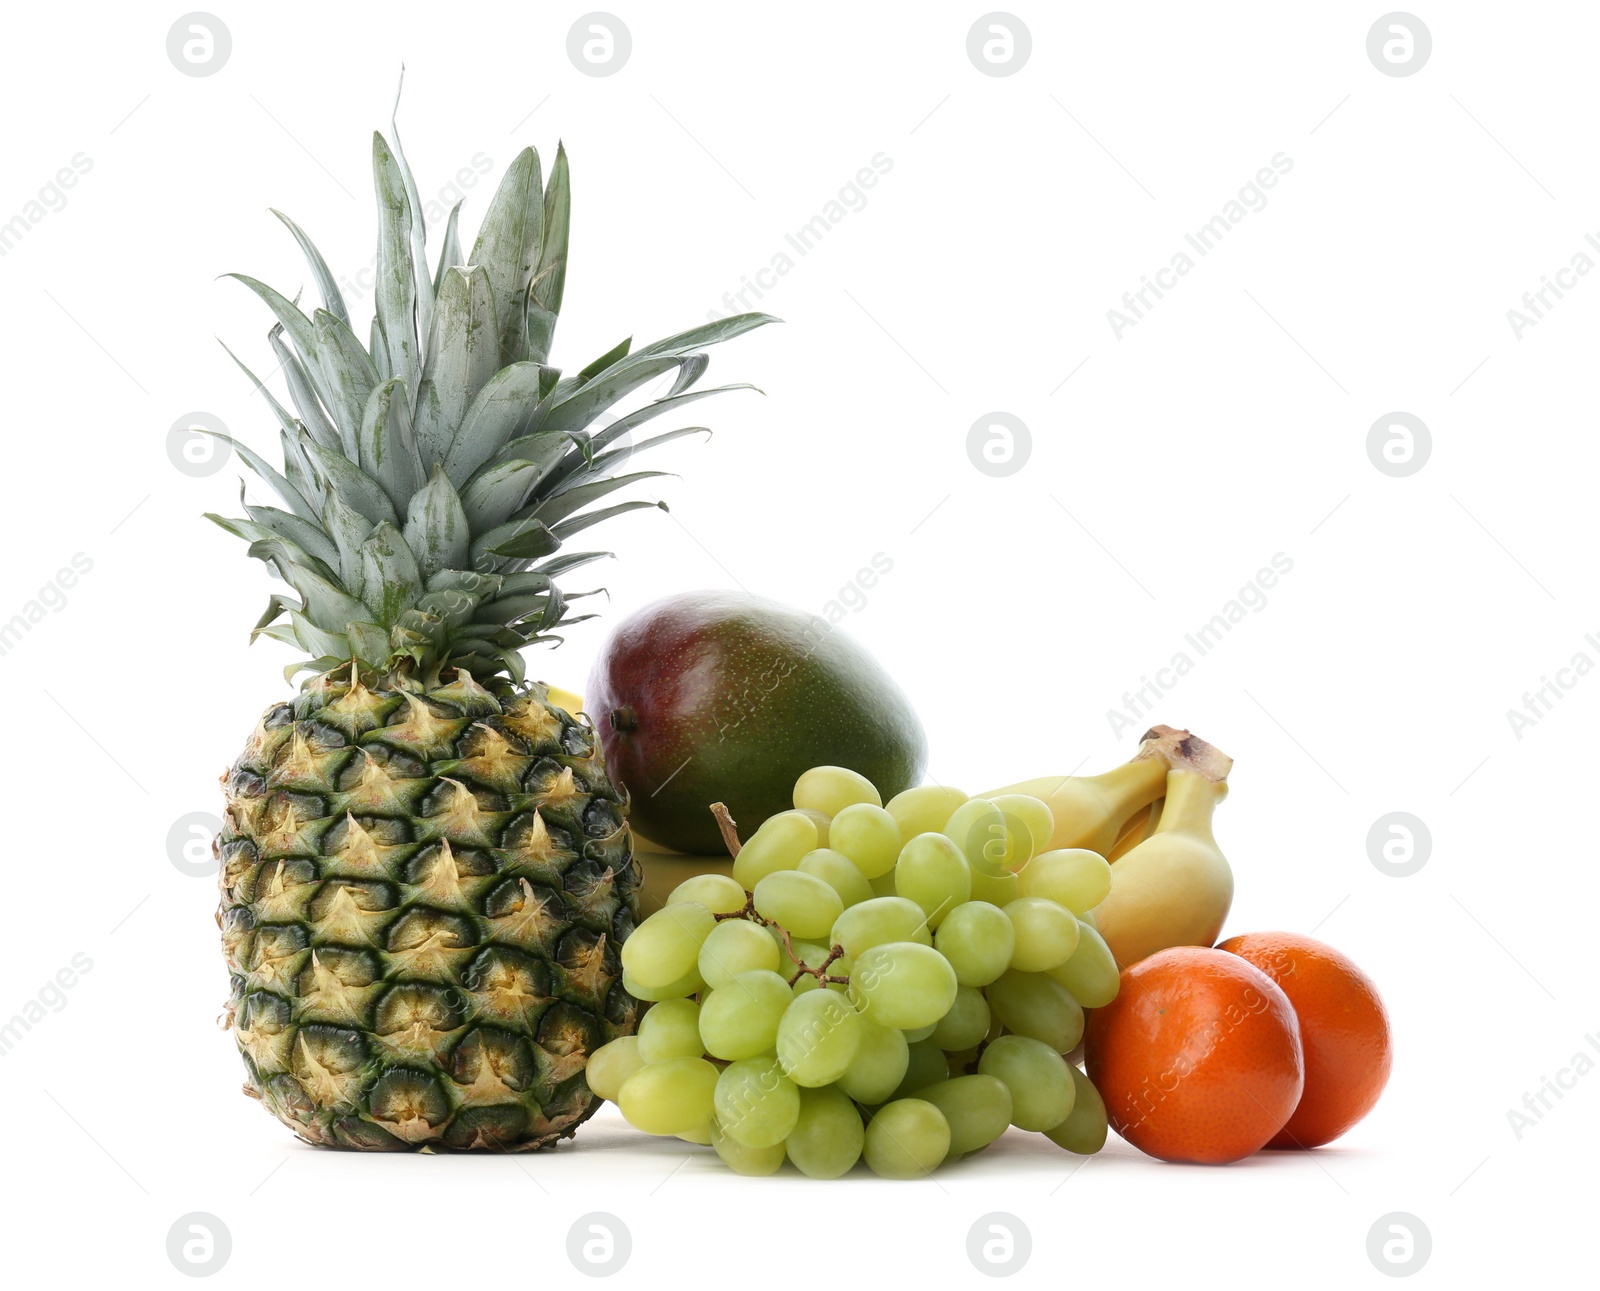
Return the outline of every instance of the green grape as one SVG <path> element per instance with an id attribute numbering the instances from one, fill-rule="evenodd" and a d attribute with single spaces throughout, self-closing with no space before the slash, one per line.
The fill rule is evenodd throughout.
<path id="1" fill-rule="evenodd" d="M 644 1132 L 659 1135 L 691 1135 L 704 1132 L 713 1114 L 714 1092 L 718 1078 L 717 1068 L 703 1058 L 679 1057 L 643 1066 L 624 1083 L 619 1093 L 618 1106 L 629 1123 Z"/>
<path id="2" fill-rule="evenodd" d="M 1021 897 L 1004 906 L 1004 912 L 1014 925 L 1015 941 L 1011 966 L 1023 972 L 1042 972 L 1065 963 L 1077 948 L 1079 937 L 1079 925 L 1070 911 L 1053 900 L 1040 897 Z"/>
<path id="3" fill-rule="evenodd" d="M 1089 909 L 1081 912 L 1074 912 L 1081 926 L 1087 926 L 1095 929 L 1099 932 L 1097 919 L 1093 909 Z"/>
<path id="4" fill-rule="evenodd" d="M 920 1098 L 904 1098 L 884 1105 L 876 1112 L 866 1128 L 863 1154 L 870 1169 L 881 1177 L 899 1179 L 921 1178 L 930 1173 L 943 1161 L 951 1147 L 951 1128 L 943 1113 L 932 1103 Z"/>
<path id="5" fill-rule="evenodd" d="M 1021 895 L 1047 898 L 1079 914 L 1100 903 L 1108 895 L 1111 885 L 1111 866 L 1100 854 L 1086 849 L 1060 849 L 1037 854 L 1018 874 Z"/>
<path id="6" fill-rule="evenodd" d="M 906 840 L 926 832 L 942 832 L 952 814 L 967 801 L 967 795 L 960 790 L 939 785 L 928 785 L 908 789 L 892 798 L 885 808 L 898 826 L 902 839 Z"/>
<path id="7" fill-rule="evenodd" d="M 677 1134 L 673 1136 L 683 1141 L 703 1146 L 710 1146 L 713 1142 L 710 1122 L 696 1126 L 693 1130 Z"/>
<path id="8" fill-rule="evenodd" d="M 936 1028 L 936 1023 L 916 1028 L 902 1031 L 908 1043 L 918 1043 L 931 1038 Z"/>
<path id="9" fill-rule="evenodd" d="M 733 864 L 732 877 L 746 891 L 752 890 L 761 879 L 772 873 L 795 869 L 804 855 L 819 846 L 817 830 L 813 821 L 799 812 L 785 811 L 769 817 L 742 846 Z"/>
<path id="10" fill-rule="evenodd" d="M 902 849 L 895 868 L 896 893 L 916 903 L 927 916 L 929 925 L 936 929 L 951 910 L 970 899 L 973 876 L 959 848 L 943 834 L 926 833 L 912 838 Z"/>
<path id="11" fill-rule="evenodd" d="M 778 971 L 780 964 L 780 950 L 774 939 L 762 926 L 743 919 L 728 919 L 720 922 L 703 943 L 698 958 L 698 970 L 706 985 L 714 989 L 724 986 L 741 972 L 763 969 Z"/>
<path id="12" fill-rule="evenodd" d="M 1016 875 L 1031 855 L 1032 841 L 1025 824 L 1015 816 L 1008 816 L 992 799 L 971 798 L 954 812 L 942 831 L 962 852 L 974 876 L 994 880 L 998 887 L 1009 890 Z"/>
<path id="13" fill-rule="evenodd" d="M 949 1078 L 948 1062 L 942 1050 L 930 1040 L 909 1044 L 906 1075 L 890 1097 L 897 1099 L 907 1097 L 914 1092 Z"/>
<path id="14" fill-rule="evenodd" d="M 999 1078 L 1010 1091 L 1013 1105 L 1011 1123 L 1024 1130 L 1046 1130 L 1060 1124 L 1072 1110 L 1075 1092 L 1066 1062 L 1057 1051 L 1033 1038 L 1017 1035 L 1005 1035 L 991 1041 L 979 1060 L 979 1073 Z"/>
<path id="15" fill-rule="evenodd" d="M 758 882 L 754 890 L 754 903 L 757 913 L 779 924 L 794 936 L 807 939 L 827 936 L 845 907 L 838 893 L 820 878 L 793 869 L 770 874 Z"/>
<path id="16" fill-rule="evenodd" d="M 868 881 L 875 899 L 895 896 L 894 874 L 892 868 L 888 873 Z"/>
<path id="17" fill-rule="evenodd" d="M 943 1050 L 948 1052 L 967 1049 L 975 1046 L 983 1040 L 991 1024 L 991 1010 L 981 991 L 972 987 L 958 986 L 955 999 L 950 1009 L 932 1031 L 930 1038 Z"/>
<path id="18" fill-rule="evenodd" d="M 1104 1102 L 1099 1092 L 1090 1080 L 1072 1064 L 1068 1064 L 1068 1071 L 1075 1088 L 1075 1099 L 1071 1111 L 1063 1121 L 1044 1132 L 1046 1137 L 1059 1146 L 1069 1151 L 1083 1155 L 1095 1154 L 1102 1149 L 1107 1137 L 1107 1114 Z"/>
<path id="19" fill-rule="evenodd" d="M 871 899 L 872 893 L 868 881 L 847 855 L 839 851 L 826 848 L 819 848 L 807 854 L 800 863 L 798 872 L 816 877 L 826 883 L 838 894 L 844 909 Z"/>
<path id="20" fill-rule="evenodd" d="M 943 921 L 934 940 L 935 947 L 950 963 L 961 986 L 981 987 L 997 979 L 1009 966 L 1014 949 L 1015 932 L 1011 921 L 1002 910 L 986 902 L 972 901 L 957 907 Z"/>
<path id="21" fill-rule="evenodd" d="M 972 876 L 972 902 L 980 901 L 1002 908 L 1019 896 L 1018 876 L 1008 873 L 993 875 L 974 870 Z"/>
<path id="22" fill-rule="evenodd" d="M 804 816 L 811 820 L 817 829 L 817 848 L 830 848 L 831 817 L 819 811 L 811 809 L 796 809 L 800 815 Z"/>
<path id="23" fill-rule="evenodd" d="M 638 1026 L 639 1055 L 644 1063 L 654 1063 L 681 1057 L 699 1058 L 705 1053 L 698 1027 L 699 1006 L 690 999 L 673 999 L 654 1004 L 644 1015 Z"/>
<path id="24" fill-rule="evenodd" d="M 863 1017 L 860 1021 L 860 1043 L 855 1056 L 838 1082 L 839 1087 L 862 1105 L 876 1105 L 889 1099 L 905 1077 L 909 1059 L 909 1050 L 906 1035 L 897 1029 L 882 1026 Z"/>
<path id="25" fill-rule="evenodd" d="M 914 942 L 893 942 L 873 947 L 853 958 L 850 995 L 861 1012 L 877 1023 L 907 1031 L 937 1023 L 948 1011 L 954 1000 L 958 983 L 949 962 L 933 948 Z"/>
<path id="26" fill-rule="evenodd" d="M 842 1077 L 859 1050 L 862 1020 L 849 1001 L 830 991 L 818 991 L 790 997 L 791 1002 L 782 1017 L 776 1036 L 776 1052 L 784 1073 L 797 1085 L 815 1087 L 834 1083 Z"/>
<path id="27" fill-rule="evenodd" d="M 683 998 L 699 993 L 705 986 L 697 968 L 662 987 L 648 988 L 642 985 L 624 968 L 622 974 L 622 984 L 627 993 L 640 1001 L 651 1002 Z"/>
<path id="28" fill-rule="evenodd" d="M 793 797 L 795 808 L 819 811 L 831 818 L 848 806 L 859 803 L 867 803 L 882 807 L 881 795 L 869 780 L 855 771 L 835 766 L 821 766 L 805 771 L 796 782 Z"/>
<path id="29" fill-rule="evenodd" d="M 701 946 L 717 923 L 712 912 L 699 902 L 685 902 L 667 905 L 644 920 L 622 944 L 621 965 L 639 985 L 647 989 L 667 987 L 695 971 Z"/>
<path id="30" fill-rule="evenodd" d="M 746 892 L 737 881 L 728 875 L 717 873 L 707 873 L 693 876 L 676 886 L 666 900 L 668 905 L 691 901 L 704 905 L 715 914 L 732 913 L 742 910 L 746 903 Z"/>
<path id="31" fill-rule="evenodd" d="M 1064 986 L 1085 1009 L 1103 1007 L 1116 998 L 1120 987 L 1120 974 L 1113 955 L 1098 931 L 1086 924 L 1080 924 L 1080 941 L 1072 957 L 1063 964 L 1048 971 L 1049 975 Z"/>
<path id="32" fill-rule="evenodd" d="M 793 998 L 786 979 L 769 970 L 752 970 L 738 975 L 726 986 L 715 991 L 702 1001 L 699 1020 L 700 1033 L 707 1052 L 718 1058 L 731 1061 L 755 1057 L 771 1050 L 776 1041 L 780 1021 Z"/>
<path id="33" fill-rule="evenodd" d="M 1069 1052 L 1081 1041 L 1084 1028 L 1084 1011 L 1065 986 L 1048 974 L 1010 970 L 987 988 L 986 994 L 992 1013 L 1011 1033 L 1031 1037 L 1047 1045 L 1060 1055 Z"/>
<path id="34" fill-rule="evenodd" d="M 842 809 L 831 823 L 828 845 L 848 857 L 863 876 L 870 880 L 888 873 L 895 866 L 904 838 L 891 812 L 868 803 L 857 803 Z"/>
<path id="35" fill-rule="evenodd" d="M 831 942 L 841 946 L 852 959 L 875 946 L 897 941 L 913 941 L 930 946 L 935 943 L 922 908 L 914 902 L 899 896 L 880 896 L 846 909 L 835 922 L 830 933 Z"/>
<path id="36" fill-rule="evenodd" d="M 981 1149 L 1000 1137 L 1009 1126 L 1013 1112 L 1010 1089 L 1000 1080 L 990 1075 L 974 1074 L 957 1076 L 919 1091 L 913 1096 L 931 1103 L 943 1113 L 950 1128 L 950 1154 L 961 1155 Z"/>
<path id="37" fill-rule="evenodd" d="M 864 1129 L 859 1111 L 849 1097 L 836 1085 L 816 1088 L 801 1088 L 799 1117 L 785 1144 L 788 1158 L 803 1175 L 819 1179 L 834 1179 L 847 1173 L 861 1157 L 864 1140 Z"/>
<path id="38" fill-rule="evenodd" d="M 777 1172 L 785 1160 L 785 1148 L 782 1143 L 762 1148 L 747 1147 L 722 1131 L 714 1117 L 710 1127 L 710 1143 L 720 1158 L 737 1174 L 756 1177 L 769 1176 Z"/>
<path id="39" fill-rule="evenodd" d="M 624 1036 L 603 1045 L 590 1054 L 585 1065 L 585 1076 L 590 1090 L 599 1097 L 616 1103 L 622 1084 L 646 1063 L 639 1051 L 638 1036 Z"/>
<path id="40" fill-rule="evenodd" d="M 1020 794 L 998 794 L 990 799 L 1003 813 L 1021 845 L 1022 835 L 1017 825 L 1026 830 L 1026 855 L 1019 858 L 1024 861 L 1044 850 L 1048 845 L 1055 829 L 1054 813 L 1045 801 L 1037 797 Z"/>
<path id="41" fill-rule="evenodd" d="M 714 1095 L 715 1116 L 723 1132 L 747 1147 L 762 1148 L 781 1144 L 793 1128 L 799 1113 L 799 1090 L 782 1072 L 776 1058 L 762 1057 L 733 1062 L 720 1073 Z"/>

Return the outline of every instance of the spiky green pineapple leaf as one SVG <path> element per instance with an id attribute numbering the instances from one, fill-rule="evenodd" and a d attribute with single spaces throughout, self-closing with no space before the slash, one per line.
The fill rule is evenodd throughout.
<path id="1" fill-rule="evenodd" d="M 319 340 L 313 322 L 302 313 L 297 305 L 269 286 L 248 275 L 234 273 L 224 275 L 244 284 L 267 304 L 282 327 L 301 363 L 301 367 L 312 392 L 324 408 L 332 412 L 337 401 L 327 383 Z"/>
<path id="2" fill-rule="evenodd" d="M 563 399 L 557 398 L 533 428 L 540 430 L 553 430 L 568 434 L 581 431 L 603 412 L 640 387 L 678 366 L 682 360 L 673 356 L 641 356 L 636 354 L 615 364 Z"/>
<path id="3" fill-rule="evenodd" d="M 358 438 L 367 402 L 373 390 L 379 383 L 378 373 L 367 353 L 347 326 L 326 310 L 318 309 L 313 315 L 325 387 L 333 400 L 329 410 L 339 431 L 341 444 L 347 456 L 359 442 Z"/>
<path id="4" fill-rule="evenodd" d="M 512 162 L 495 193 L 479 231 L 470 262 L 485 267 L 490 277 L 499 327 L 501 364 L 509 364 L 525 359 L 525 303 L 539 248 L 543 214 L 543 189 L 539 156 L 533 148 L 525 148 Z"/>
<path id="5" fill-rule="evenodd" d="M 562 459 L 572 446 L 572 438 L 557 432 L 541 431 L 530 435 L 520 436 L 508 442 L 475 474 L 474 478 L 495 467 L 509 461 L 521 459 L 535 462 L 540 468 L 538 475 L 542 481 Z"/>
<path id="6" fill-rule="evenodd" d="M 589 466 L 582 471 L 565 478 L 553 487 L 547 489 L 542 483 L 535 497 L 541 499 L 559 496 L 592 476 L 604 475 L 624 465 L 634 457 L 650 449 L 690 435 L 703 434 L 709 437 L 712 433 L 708 427 L 693 426 L 659 434 L 634 443 L 593 456 Z"/>
<path id="7" fill-rule="evenodd" d="M 402 67 L 395 103 L 391 113 L 391 131 L 394 141 L 393 153 L 398 169 L 410 214 L 411 252 L 411 265 L 415 283 L 416 315 L 416 334 L 425 348 L 432 331 L 435 305 L 434 291 L 427 272 L 426 227 L 422 205 L 415 180 L 404 151 L 397 120 L 401 92 L 405 73 Z"/>
<path id="8" fill-rule="evenodd" d="M 389 376 L 404 381 L 410 399 L 414 397 L 420 380 L 421 363 L 417 350 L 417 279 L 413 268 L 412 237 L 413 218 L 399 166 L 381 134 L 373 133 L 372 161 L 379 216 L 378 260 L 376 275 L 376 321 Z"/>
<path id="9" fill-rule="evenodd" d="M 428 485 L 414 495 L 409 503 L 403 535 L 407 544 L 416 556 L 419 568 L 425 581 L 443 570 L 458 568 L 467 562 L 470 548 L 471 525 L 458 494 L 441 467 L 435 465 Z"/>
<path id="10" fill-rule="evenodd" d="M 350 320 L 348 311 L 339 288 L 322 255 L 297 223 L 284 213 L 273 208 L 268 209 L 287 227 L 298 243 L 310 269 L 324 307 L 348 326 Z"/>
<path id="11" fill-rule="evenodd" d="M 274 629 L 262 629 L 264 635 L 270 635 L 279 640 L 286 640 L 315 655 L 347 658 L 351 651 L 348 634 L 328 632 L 316 625 L 304 614 L 297 611 L 290 611 L 291 622 L 288 637 L 280 636 Z"/>
<path id="12" fill-rule="evenodd" d="M 684 356 L 682 365 L 667 397 L 676 396 L 690 389 L 704 373 L 709 365 L 709 356 L 703 353 L 697 352 Z"/>
<path id="13" fill-rule="evenodd" d="M 405 382 L 398 376 L 375 386 L 367 400 L 360 431 L 360 469 L 384 491 L 393 504 L 396 518 L 403 513 L 411 498 L 422 486 L 426 478 L 417 452 Z"/>
<path id="14" fill-rule="evenodd" d="M 563 542 L 575 534 L 595 525 L 632 511 L 653 508 L 669 512 L 667 504 L 663 501 L 634 500 L 618 504 L 592 512 L 581 514 L 565 520 L 552 527 L 551 531 L 559 541 Z"/>
<path id="15" fill-rule="evenodd" d="M 447 269 L 466 266 L 459 239 L 459 214 L 465 198 L 453 204 L 448 217 L 433 284 L 435 298 L 441 293 Z"/>
<path id="16" fill-rule="evenodd" d="M 374 522 L 346 503 L 336 488 L 329 488 L 324 501 L 322 516 L 325 530 L 336 547 L 342 584 L 357 595 L 361 593 L 362 567 L 360 549 L 374 527 Z"/>
<path id="17" fill-rule="evenodd" d="M 281 474 L 252 449 L 228 435 L 195 427 L 202 433 L 210 435 L 228 444 L 263 482 L 268 484 L 293 513 L 314 522 L 316 518 L 316 511 L 299 491 Z"/>
<path id="18" fill-rule="evenodd" d="M 375 524 L 385 520 L 393 524 L 398 522 L 398 515 L 387 493 L 357 466 L 338 453 L 323 448 L 307 439 L 301 444 L 317 468 L 330 491 L 337 490 L 346 504 Z"/>
<path id="19" fill-rule="evenodd" d="M 269 405 L 283 430 L 297 434 L 297 427 L 294 419 L 264 384 L 259 380 L 251 369 L 241 361 L 226 344 L 217 338 L 219 344 L 251 382 L 255 389 Z"/>
<path id="20" fill-rule="evenodd" d="M 642 480 L 661 477 L 670 473 L 659 471 L 643 471 L 570 486 L 554 496 L 537 504 L 531 511 L 532 517 L 549 526 L 553 526 L 598 499 Z"/>
<path id="21" fill-rule="evenodd" d="M 299 358 L 283 339 L 283 325 L 276 322 L 268 334 L 269 343 L 282 371 L 300 422 L 316 442 L 335 451 L 342 451 L 343 445 L 340 435 L 327 416 Z"/>
<path id="22" fill-rule="evenodd" d="M 545 189 L 539 257 L 528 297 L 527 318 L 528 357 L 541 363 L 548 360 L 564 292 L 570 228 L 570 180 L 568 162 L 563 145 L 558 143 L 557 154 Z"/>
<path id="23" fill-rule="evenodd" d="M 248 555 L 268 563 L 282 562 L 300 565 L 328 578 L 334 577 L 334 570 L 295 541 L 252 520 L 227 517 L 208 512 L 204 516 L 234 536 L 249 542 Z"/>
<path id="24" fill-rule="evenodd" d="M 769 323 L 781 323 L 780 319 L 764 313 L 751 312 L 711 321 L 653 343 L 635 352 L 636 356 L 664 354 L 684 354 L 743 335 Z"/>
<path id="25" fill-rule="evenodd" d="M 624 339 L 610 350 L 595 359 L 579 371 L 573 381 L 573 388 L 582 386 L 599 374 L 621 361 L 629 355 L 632 343 L 632 336 Z"/>
<path id="26" fill-rule="evenodd" d="M 350 595 L 336 584 L 305 565 L 281 561 L 274 563 L 280 575 L 300 596 L 305 614 L 325 630 L 334 631 L 348 628 L 348 624 L 368 620 L 369 612 L 363 602 Z"/>
<path id="27" fill-rule="evenodd" d="M 481 568 L 499 558 L 503 560 L 530 560 L 549 555 L 559 549 L 560 541 L 547 527 L 530 518 L 497 526 L 476 538 L 471 546 L 470 561 L 475 568 Z"/>
<path id="28" fill-rule="evenodd" d="M 474 478 L 461 495 L 462 505 L 474 533 L 490 530 L 506 521 L 521 507 L 543 469 L 539 462 L 520 459 L 514 459 L 491 468 Z"/>
<path id="29" fill-rule="evenodd" d="M 323 501 L 324 487 L 313 467 L 311 461 L 298 436 L 291 435 L 286 431 L 279 431 L 279 439 L 287 480 L 315 511 L 319 511 Z"/>
<path id="30" fill-rule="evenodd" d="M 500 369 L 481 389 L 473 400 L 454 437 L 444 461 L 444 469 L 458 489 L 464 489 L 473 475 L 513 438 L 529 429 L 529 422 L 541 404 L 540 391 L 544 369 L 537 363 L 519 362 Z"/>
<path id="31" fill-rule="evenodd" d="M 389 627 L 398 623 L 402 615 L 413 606 L 422 593 L 423 581 L 417 560 L 398 529 L 387 520 L 377 524 L 360 549 L 363 572 L 362 601 L 378 623 Z"/>
<path id="32" fill-rule="evenodd" d="M 492 289 L 487 271 L 482 265 L 466 269 L 450 268 L 443 273 L 425 373 L 418 394 L 415 424 L 419 455 L 426 469 L 444 461 L 473 401 L 498 371 L 499 345 Z"/>
<path id="33" fill-rule="evenodd" d="M 340 561 L 337 547 L 320 526 L 289 513 L 269 506 L 254 505 L 244 501 L 244 490 L 241 484 L 240 497 L 241 504 L 252 521 L 295 543 L 333 569 L 339 569 Z"/>

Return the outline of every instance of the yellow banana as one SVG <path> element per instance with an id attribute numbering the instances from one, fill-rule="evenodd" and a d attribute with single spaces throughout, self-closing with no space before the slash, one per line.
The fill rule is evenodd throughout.
<path id="1" fill-rule="evenodd" d="M 1158 825 L 1152 835 L 1126 852 L 1112 867 L 1110 893 L 1094 910 L 1095 922 L 1122 969 L 1160 950 L 1177 945 L 1213 945 L 1231 906 L 1234 885 L 1231 870 L 1212 833 L 1212 811 L 1227 793 L 1227 780 L 1179 763 L 1167 774 L 1165 798 Z"/>
<path id="2" fill-rule="evenodd" d="M 1163 795 L 1169 766 L 1196 764 L 1218 769 L 1224 777 L 1230 760 L 1189 732 L 1159 725 L 1148 732 L 1132 760 L 1096 776 L 1041 777 L 978 796 L 991 799 L 1002 794 L 1023 794 L 1042 799 L 1051 809 L 1055 828 L 1047 844 L 1035 842 L 1036 851 L 1081 847 L 1108 856 L 1134 816 Z"/>

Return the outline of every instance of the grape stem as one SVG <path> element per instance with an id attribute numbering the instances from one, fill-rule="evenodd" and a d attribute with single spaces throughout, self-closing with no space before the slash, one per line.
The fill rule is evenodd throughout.
<path id="1" fill-rule="evenodd" d="M 776 921 L 765 918 L 756 911 L 753 892 L 746 891 L 746 905 L 740 910 L 718 913 L 713 916 L 718 922 L 729 919 L 744 919 L 775 930 L 789 959 L 796 967 L 794 972 L 786 981 L 792 987 L 802 974 L 813 976 L 821 983 L 848 985 L 850 981 L 848 976 L 827 973 L 827 968 L 845 953 L 842 945 L 832 945 L 825 960 L 815 968 L 806 965 L 793 949 L 791 934 Z"/>
<path id="2" fill-rule="evenodd" d="M 742 847 L 737 832 L 736 824 L 725 804 L 718 802 L 711 804 L 710 809 L 716 820 L 725 845 L 731 856 L 736 859 Z"/>

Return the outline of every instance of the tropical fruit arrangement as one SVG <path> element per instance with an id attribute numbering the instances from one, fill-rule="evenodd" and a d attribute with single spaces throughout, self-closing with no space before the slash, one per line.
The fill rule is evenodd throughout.
<path id="1" fill-rule="evenodd" d="M 756 313 L 710 322 L 638 349 L 626 340 L 573 373 L 550 363 L 567 273 L 571 183 L 564 149 L 546 177 L 532 148 L 511 163 L 466 254 L 453 209 L 431 270 L 421 203 L 396 130 L 372 141 L 379 221 L 375 314 L 364 344 L 329 267 L 299 225 L 279 215 L 304 254 L 318 307 L 237 274 L 275 318 L 267 340 L 289 404 L 240 364 L 278 421 L 281 465 L 227 440 L 282 505 L 242 502 L 243 518 L 212 517 L 283 581 L 252 632 L 298 647 L 308 681 L 267 707 L 223 780 L 218 919 L 230 987 L 226 1014 L 246 1070 L 245 1091 L 308 1143 L 366 1150 L 527 1150 L 551 1147 L 611 1099 L 637 1129 L 706 1145 L 738 1173 L 838 1177 L 860 1162 L 886 1178 L 914 1178 L 988 1147 L 1014 1126 L 1077 1154 L 1099 1151 L 1109 1130 L 1160 1159 L 1213 1162 L 1330 1142 L 1371 1110 L 1392 1062 L 1387 1019 L 1375 986 L 1338 951 L 1292 933 L 1255 933 L 1216 944 L 1233 899 L 1233 873 L 1211 830 L 1233 763 L 1191 732 L 1154 726 L 1127 762 L 1095 776 L 1050 776 L 972 796 L 924 780 L 928 744 L 911 703 L 878 661 L 823 619 L 740 593 L 672 593 L 620 621 L 599 655 L 584 698 L 527 678 L 521 651 L 584 619 L 557 581 L 610 553 L 570 549 L 571 538 L 619 514 L 664 503 L 611 496 L 662 473 L 627 470 L 635 454 L 705 428 L 633 436 L 650 421 L 731 386 L 700 388 L 708 347 L 776 321 Z"/>

